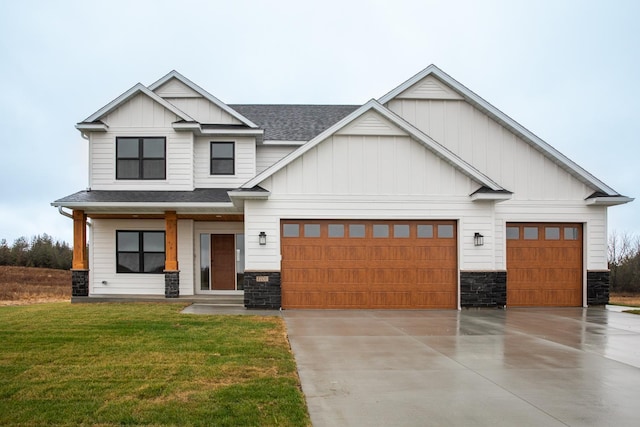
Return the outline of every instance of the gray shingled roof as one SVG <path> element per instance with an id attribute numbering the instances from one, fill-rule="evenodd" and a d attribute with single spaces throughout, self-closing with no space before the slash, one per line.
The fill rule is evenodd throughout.
<path id="1" fill-rule="evenodd" d="M 208 188 L 199 188 L 192 191 L 106 191 L 102 190 L 80 191 L 55 201 L 54 205 L 69 203 L 101 203 L 114 202 L 127 203 L 131 202 L 140 203 L 230 203 L 231 201 L 227 193 L 232 189 Z"/>
<path id="2" fill-rule="evenodd" d="M 360 107 L 359 105 L 243 105 L 233 104 L 229 106 L 265 130 L 264 140 L 301 141 L 306 141 L 310 140 L 342 119 Z"/>

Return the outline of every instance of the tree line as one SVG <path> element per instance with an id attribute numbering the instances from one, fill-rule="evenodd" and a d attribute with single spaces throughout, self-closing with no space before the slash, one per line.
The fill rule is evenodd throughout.
<path id="1" fill-rule="evenodd" d="M 610 272 L 610 290 L 614 292 L 640 293 L 640 237 L 625 233 L 620 234 L 615 231 L 609 235 L 608 250 L 608 260 Z"/>
<path id="2" fill-rule="evenodd" d="M 73 250 L 66 242 L 55 240 L 50 236 L 46 234 L 34 236 L 29 240 L 25 237 L 21 237 L 15 240 L 10 247 L 5 239 L 0 240 L 0 265 L 62 269 L 69 270 L 72 265 L 72 258 Z"/>

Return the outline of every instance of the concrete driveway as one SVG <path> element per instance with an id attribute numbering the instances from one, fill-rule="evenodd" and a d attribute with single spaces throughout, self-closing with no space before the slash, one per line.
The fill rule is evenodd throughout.
<path id="1" fill-rule="evenodd" d="M 599 309 L 552 309 L 465 310 L 461 311 L 376 311 L 365 310 L 335 311 L 288 310 L 283 312 L 300 376 L 314 426 L 636 426 L 640 425 L 640 316 Z"/>

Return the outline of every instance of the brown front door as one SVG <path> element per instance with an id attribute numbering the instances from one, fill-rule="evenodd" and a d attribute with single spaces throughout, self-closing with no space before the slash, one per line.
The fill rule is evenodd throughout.
<path id="1" fill-rule="evenodd" d="M 235 235 L 231 234 L 219 234 L 221 235 L 211 234 L 211 290 L 235 290 L 236 277 L 235 270 L 236 263 L 235 256 Z"/>

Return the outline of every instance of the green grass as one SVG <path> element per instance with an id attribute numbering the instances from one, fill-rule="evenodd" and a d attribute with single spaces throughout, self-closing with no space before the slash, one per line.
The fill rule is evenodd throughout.
<path id="1" fill-rule="evenodd" d="M 629 313 L 637 315 L 640 315 L 640 310 L 627 310 L 623 312 L 628 313 Z"/>
<path id="2" fill-rule="evenodd" d="M 0 308 L 0 425 L 147 425 L 258 426 L 281 425 L 302 426 L 310 424 L 296 371 L 295 362 L 289 348 L 282 319 L 278 317 L 236 316 L 201 316 L 180 314 L 181 304 L 78 304 L 58 303 L 38 305 Z"/>

